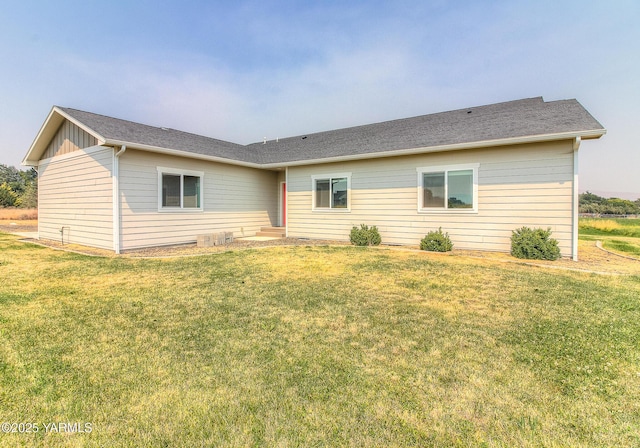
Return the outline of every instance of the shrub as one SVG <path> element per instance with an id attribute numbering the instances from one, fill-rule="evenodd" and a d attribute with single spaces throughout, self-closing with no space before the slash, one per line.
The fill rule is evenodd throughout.
<path id="1" fill-rule="evenodd" d="M 549 228 L 546 230 L 540 228 L 534 229 L 523 227 L 512 232 L 511 241 L 511 255 L 517 258 L 528 259 L 557 260 L 560 256 L 560 251 L 557 240 L 550 238 L 551 234 L 551 229 Z"/>
<path id="2" fill-rule="evenodd" d="M 438 231 L 431 231 L 422 239 L 420 243 L 420 247 L 422 250 L 440 252 L 447 252 L 452 250 L 453 244 L 450 239 L 448 233 L 443 233 L 441 228 L 439 228 Z"/>
<path id="3" fill-rule="evenodd" d="M 381 237 L 378 230 L 376 226 L 369 227 L 365 224 L 361 224 L 360 228 L 354 226 L 351 230 L 350 235 L 350 239 L 351 243 L 357 246 L 364 246 L 379 245 L 381 242 Z"/>

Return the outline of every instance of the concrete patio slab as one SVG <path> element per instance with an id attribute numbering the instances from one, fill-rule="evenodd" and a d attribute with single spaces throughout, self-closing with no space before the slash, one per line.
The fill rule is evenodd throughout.
<path id="1" fill-rule="evenodd" d="M 235 238 L 235 240 L 242 241 L 268 241 L 281 239 L 281 237 L 277 237 L 259 236 L 256 236 L 252 237 L 245 237 Z"/>

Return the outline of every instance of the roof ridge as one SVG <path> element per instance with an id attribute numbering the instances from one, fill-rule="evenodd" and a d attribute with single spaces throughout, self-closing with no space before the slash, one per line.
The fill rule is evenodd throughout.
<path id="1" fill-rule="evenodd" d="M 388 120 L 377 121 L 375 122 L 357 125 L 312 132 L 285 137 L 278 138 L 279 141 L 293 139 L 306 138 L 310 136 L 316 136 L 321 134 L 344 131 L 353 130 L 360 128 L 372 127 L 383 124 L 390 124 L 413 119 L 417 119 L 441 115 L 458 113 L 464 111 L 483 109 L 488 109 L 493 107 L 518 103 L 523 103 L 527 102 L 534 103 L 547 104 L 559 101 L 545 102 L 542 96 L 528 98 L 499 102 L 490 104 L 466 107 L 452 110 L 448 110 Z M 246 146 L 263 145 L 265 141 L 260 141 L 247 144 Z M 275 141 L 273 140 L 267 140 L 267 143 Z M 573 101 L 571 100 L 558 100 L 561 101 Z"/>

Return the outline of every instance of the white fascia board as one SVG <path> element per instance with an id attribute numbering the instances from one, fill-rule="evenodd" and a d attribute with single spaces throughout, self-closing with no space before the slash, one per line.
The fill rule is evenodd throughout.
<path id="1" fill-rule="evenodd" d="M 50 112 L 41 127 L 39 131 L 26 154 L 21 163 L 24 166 L 37 166 L 38 162 L 36 159 L 35 163 L 30 160 L 31 156 L 35 150 L 36 145 L 42 138 L 45 131 L 48 127 L 49 123 L 53 120 L 54 114 L 57 111 L 55 106 Z"/>
<path id="2" fill-rule="evenodd" d="M 580 138 L 584 140 L 598 138 L 605 134 L 606 130 L 602 129 L 600 130 L 549 134 L 503 139 L 499 139 L 437 146 L 412 148 L 401 150 L 395 150 L 382 152 L 330 157 L 324 158 L 265 164 L 259 166 L 263 168 L 278 168 L 290 166 L 299 166 L 328 163 L 390 157 L 452 151 L 483 148 L 531 143 Z"/>
<path id="3" fill-rule="evenodd" d="M 146 151 L 163 154 L 215 162 L 252 168 L 265 169 L 265 165 L 254 163 L 235 160 L 221 157 L 195 153 L 167 148 L 158 147 L 154 146 L 116 140 L 107 139 L 103 145 L 108 146 L 126 146 L 130 149 Z"/>
<path id="4" fill-rule="evenodd" d="M 54 111 L 55 110 L 66 119 L 68 120 L 86 132 L 94 136 L 98 141 L 98 145 L 102 145 L 106 142 L 106 138 L 87 126 L 83 123 L 77 120 L 63 111 L 57 107 L 54 107 Z"/>

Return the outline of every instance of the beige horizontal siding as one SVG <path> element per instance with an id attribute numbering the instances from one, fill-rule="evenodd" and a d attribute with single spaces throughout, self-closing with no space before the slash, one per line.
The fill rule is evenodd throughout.
<path id="1" fill-rule="evenodd" d="M 288 225 L 288 236 L 319 239 L 324 238 L 347 240 L 351 227 L 362 223 L 378 226 L 384 243 L 417 245 L 426 232 L 440 228 L 448 232 L 456 248 L 501 251 L 509 251 L 511 231 L 523 226 L 551 228 L 564 256 L 571 256 L 573 155 L 571 141 L 424 155 L 289 168 Z M 417 167 L 479 163 L 478 180 L 478 213 L 418 213 Z M 351 212 L 331 211 L 312 211 L 311 175 L 351 172 Z"/>
<path id="2" fill-rule="evenodd" d="M 277 219 L 278 188 L 276 172 L 187 159 L 132 150 L 127 150 L 120 158 L 120 182 L 122 233 L 122 249 L 128 249 L 195 242 L 198 234 L 226 231 L 233 232 L 235 237 L 252 236 L 264 226 L 276 225 Z M 204 172 L 203 186 L 204 210 L 195 212 L 180 212 L 158 211 L 158 166 L 176 169 Z"/>
<path id="3" fill-rule="evenodd" d="M 109 249 L 113 249 L 112 206 L 112 182 L 111 178 L 112 162 L 112 148 L 93 147 L 75 150 L 73 154 L 65 153 L 63 157 L 58 156 L 42 161 L 39 166 L 39 194 L 38 201 L 39 217 L 38 222 L 40 238 L 61 241 L 61 229 L 65 227 L 65 242 Z"/>

